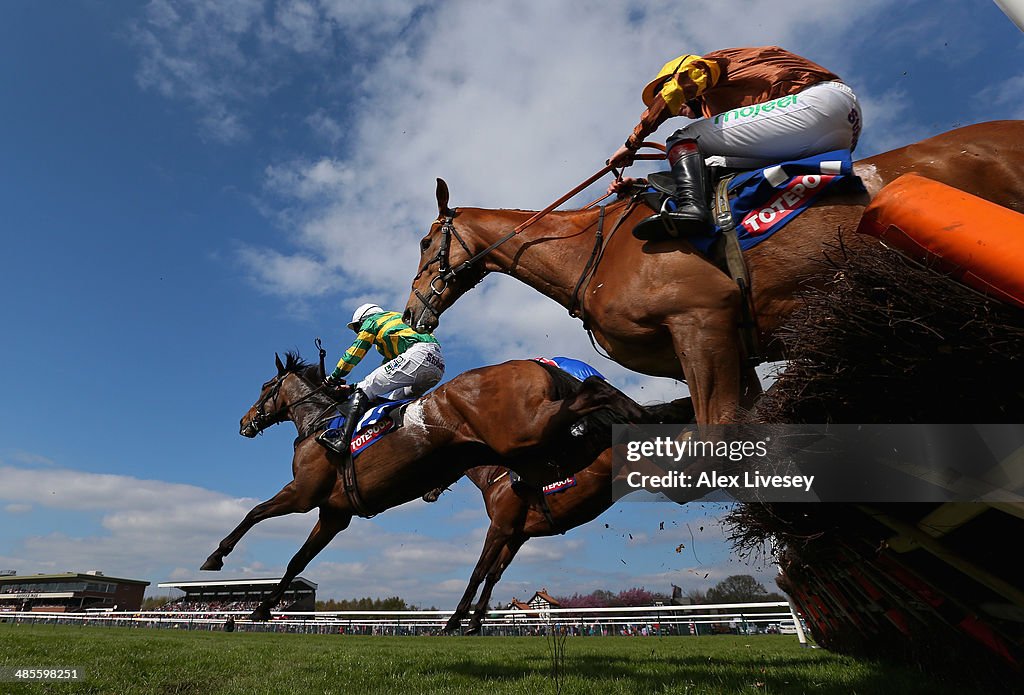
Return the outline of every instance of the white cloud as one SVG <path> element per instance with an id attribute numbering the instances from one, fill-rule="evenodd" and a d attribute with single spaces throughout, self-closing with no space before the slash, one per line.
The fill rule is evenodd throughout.
<path id="1" fill-rule="evenodd" d="M 266 293 L 289 297 L 312 297 L 324 295 L 338 286 L 338 280 L 330 280 L 323 271 L 323 262 L 310 256 L 294 255 L 286 255 L 271 249 L 258 249 L 244 246 L 239 252 L 239 260 L 251 273 L 254 285 Z"/>
<path id="2" fill-rule="evenodd" d="M 642 107 L 636 93 L 646 77 L 679 50 L 707 51 L 717 47 L 707 37 L 732 45 L 775 42 L 810 52 L 824 64 L 848 62 L 846 25 L 873 12 L 885 2 L 800 4 L 763 1 L 720 3 L 696 13 L 681 11 L 674 2 L 653 2 L 640 9 L 624 1 L 598 5 L 448 2 L 440 5 L 398 0 L 382 3 L 298 0 L 211 3 L 206 0 L 157 0 L 134 30 L 143 55 L 139 81 L 197 106 L 208 129 L 224 139 L 242 136 L 246 109 L 282 85 L 305 79 L 318 89 L 332 82 L 312 75 L 337 73 L 340 86 L 301 120 L 333 144 L 347 134 L 345 159 L 276 163 L 267 171 L 270 184 L 291 183 L 285 242 L 255 276 L 259 285 L 291 298 L 305 291 L 314 296 L 331 287 L 353 295 L 352 285 L 405 298 L 395 289 L 415 267 L 415 240 L 433 217 L 433 177 L 446 176 L 453 188 L 454 204 L 540 208 L 597 169 L 633 126 Z M 246 248 L 242 260 L 248 268 L 271 251 Z M 518 303 L 524 313 L 539 305 L 537 296 Z M 750 21 L 735 23 L 737 11 Z M 308 276 L 297 283 L 297 268 Z"/>
<path id="3" fill-rule="evenodd" d="M 101 570 L 110 575 L 146 579 L 154 584 L 164 581 L 197 579 L 212 576 L 196 569 L 258 500 L 234 498 L 199 486 L 63 469 L 32 469 L 0 465 L 0 500 L 8 514 L 18 514 L 18 535 L 1 546 L 0 566 L 18 569 L 21 573 Z M 589 591 L 599 587 L 619 590 L 642 584 L 653 590 L 667 590 L 666 577 L 678 584 L 710 572 L 709 582 L 723 579 L 729 563 L 715 521 L 722 508 L 713 504 L 685 510 L 663 503 L 618 505 L 598 520 L 565 536 L 532 539 L 524 545 L 498 589 L 501 600 L 545 585 L 558 592 Z M 318 584 L 321 598 L 400 596 L 414 603 L 452 608 L 464 590 L 483 543 L 487 521 L 477 488 L 464 484 L 433 505 L 409 504 L 386 515 L 391 526 L 397 514 L 405 519 L 405 530 L 389 530 L 378 520 L 355 519 L 301 574 Z M 226 561 L 222 578 L 279 577 L 315 522 L 316 512 L 265 521 L 252 529 Z M 446 511 L 452 504 L 463 511 L 455 519 Z M 683 541 L 687 551 L 678 554 L 672 549 Z"/>
<path id="4" fill-rule="evenodd" d="M 1024 74 L 1020 74 L 996 86 L 984 89 L 978 95 L 978 103 L 989 103 L 1009 108 L 1012 118 L 1024 118 Z"/>
<path id="5" fill-rule="evenodd" d="M 897 87 L 878 95 L 863 97 L 859 97 L 865 125 L 862 141 L 858 146 L 858 153 L 862 151 L 876 153 L 887 151 L 924 138 L 934 134 L 908 116 L 913 111 L 913 104 L 907 92 Z"/>
<path id="6" fill-rule="evenodd" d="M 20 464 L 32 466 L 56 466 L 55 462 L 51 459 L 47 457 L 29 452 L 21 451 L 15 451 L 7 458 Z"/>
<path id="7" fill-rule="evenodd" d="M 171 561 L 190 560 L 197 568 L 225 534 L 235 526 L 258 500 L 232 497 L 196 486 L 117 475 L 89 473 L 67 469 L 32 469 L 0 465 L 0 501 L 10 502 L 5 511 L 20 513 L 22 535 L 19 545 L 21 571 L 74 567 L 105 568 L 111 574 L 145 576 Z M 302 538 L 312 526 L 312 520 L 296 516 L 264 522 L 251 533 L 258 538 Z M 78 536 L 54 530 L 70 526 L 50 516 L 54 510 L 79 515 L 82 530 Z"/>

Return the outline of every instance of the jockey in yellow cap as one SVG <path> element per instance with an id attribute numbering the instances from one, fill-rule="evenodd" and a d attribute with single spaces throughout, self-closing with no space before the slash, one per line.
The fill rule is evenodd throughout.
<path id="1" fill-rule="evenodd" d="M 672 115 L 701 120 L 678 129 L 667 141 L 667 155 L 676 185 L 676 209 L 641 221 L 634 233 L 645 240 L 665 234 L 666 225 L 680 235 L 705 229 L 710 223 L 704 165 L 705 157 L 717 156 L 723 166 L 750 168 L 840 149 L 854 149 L 861 130 L 861 111 L 856 95 L 834 73 L 802 57 L 775 46 L 722 49 L 703 55 L 682 55 L 666 63 L 656 77 L 645 86 L 641 96 L 647 108 L 625 144 L 614 153 L 608 162 L 614 166 L 629 166 L 641 142 Z M 636 182 L 628 178 L 612 182 L 609 192 L 625 192 Z"/>

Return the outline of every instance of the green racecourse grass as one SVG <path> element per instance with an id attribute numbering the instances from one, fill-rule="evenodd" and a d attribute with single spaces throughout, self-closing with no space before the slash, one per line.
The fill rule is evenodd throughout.
<path id="1" fill-rule="evenodd" d="M 549 642 L 543 637 L 370 637 L 257 633 L 187 632 L 171 630 L 0 624 L 0 664 L 8 667 L 85 669 L 85 681 L 77 683 L 0 684 L 0 693 L 95 693 L 179 695 L 277 693 L 311 695 L 325 693 L 518 693 L 537 695 L 556 692 L 550 673 Z M 717 694 L 721 693 L 966 694 L 972 690 L 937 681 L 911 670 L 850 659 L 821 650 L 801 648 L 795 636 L 719 636 L 695 637 L 596 637 L 567 639 L 562 693 L 612 694 L 663 693 Z"/>

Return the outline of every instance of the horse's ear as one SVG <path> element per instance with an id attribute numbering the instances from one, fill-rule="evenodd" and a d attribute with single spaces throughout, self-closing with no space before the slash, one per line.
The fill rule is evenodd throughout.
<path id="1" fill-rule="evenodd" d="M 275 353 L 275 363 L 278 370 L 278 375 L 283 374 L 286 370 L 277 353 Z"/>
<path id="2" fill-rule="evenodd" d="M 436 196 L 438 205 L 439 217 L 443 217 L 450 216 L 451 211 L 448 206 L 449 200 L 449 190 L 445 181 L 441 178 L 437 178 Z"/>

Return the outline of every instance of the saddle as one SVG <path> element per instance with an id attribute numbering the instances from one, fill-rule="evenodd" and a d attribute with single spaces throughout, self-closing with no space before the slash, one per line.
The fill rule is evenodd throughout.
<path id="1" fill-rule="evenodd" d="M 865 192 L 862 182 L 853 172 L 852 155 L 849 150 L 835 150 L 800 159 L 751 168 L 739 168 L 729 165 L 719 166 L 714 164 L 719 158 L 710 158 L 708 169 L 708 189 L 713 191 L 712 205 L 717 228 L 704 235 L 693 235 L 687 240 L 714 261 L 714 247 L 721 232 L 734 226 L 742 250 L 747 250 L 774 234 L 807 208 L 825 192 Z M 675 184 L 670 172 L 656 172 L 648 176 L 648 185 L 641 194 L 642 200 L 657 213 L 666 201 L 671 199 L 675 192 Z"/>
<path id="2" fill-rule="evenodd" d="M 405 406 L 413 399 L 405 399 L 397 401 L 390 401 L 374 406 L 362 415 L 351 439 L 350 446 L 352 457 L 356 457 L 384 436 L 400 428 L 404 421 Z M 318 443 L 333 451 L 344 454 L 346 452 L 338 450 L 336 440 L 325 438 L 324 434 L 332 430 L 343 428 L 346 416 L 338 414 L 325 421 L 324 429 L 317 437 Z"/>
<path id="3" fill-rule="evenodd" d="M 837 150 L 801 159 L 748 169 L 710 164 L 707 169 L 709 189 L 713 192 L 711 208 L 716 227 L 701 234 L 691 235 L 686 239 L 739 285 L 742 298 L 742 313 L 740 332 L 748 362 L 754 365 L 764 362 L 760 347 L 749 274 L 743 253 L 778 231 L 807 208 L 825 192 L 864 192 L 863 184 L 853 171 L 851 151 Z M 670 172 L 655 172 L 647 176 L 647 186 L 641 193 L 642 200 L 656 213 L 674 197 L 676 185 Z"/>

